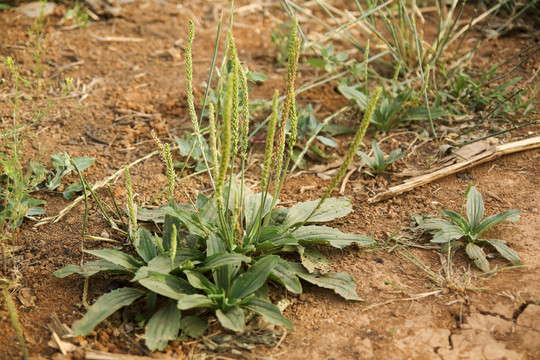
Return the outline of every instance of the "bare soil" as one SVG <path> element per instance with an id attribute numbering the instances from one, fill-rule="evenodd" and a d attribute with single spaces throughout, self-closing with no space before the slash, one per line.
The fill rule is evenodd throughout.
<path id="1" fill-rule="evenodd" d="M 401 179 L 387 175 L 373 178 L 358 172 L 351 176 L 343 193 L 353 201 L 355 212 L 332 225 L 348 232 L 374 236 L 380 246 L 368 250 L 354 246 L 338 251 L 321 246 L 320 250 L 332 260 L 334 270 L 349 273 L 356 279 L 357 289 L 364 302 L 347 302 L 330 291 L 305 285 L 305 293 L 297 296 L 276 287 L 273 293 L 275 300 L 287 299 L 291 302 L 284 313 L 296 326 L 288 333 L 274 328 L 272 347 L 258 346 L 252 350 L 228 349 L 215 354 L 202 341 L 172 342 L 165 352 L 174 358 L 229 357 L 299 359 L 540 359 L 540 211 L 540 150 L 534 150 L 507 156 L 430 184 L 385 202 L 369 204 L 365 201 L 371 193 L 398 183 Z M 95 156 L 96 162 L 86 173 L 93 184 L 155 149 L 149 132 L 153 129 L 167 142 L 190 128 L 185 97 L 184 49 L 190 18 L 197 24 L 194 51 L 195 94 L 197 101 L 202 98 L 221 10 L 228 17 L 228 2 L 199 0 L 187 2 L 135 1 L 123 4 L 120 16 L 91 22 L 86 30 L 60 23 L 67 7 L 60 4 L 48 19 L 46 48 L 42 55 L 44 80 L 59 84 L 65 76 L 74 77 L 75 90 L 59 103 L 36 129 L 38 136 L 29 139 L 25 154 L 49 165 L 48 156 L 62 151 L 74 156 Z M 81 203 L 59 222 L 37 228 L 27 220 L 16 233 L 16 251 L 6 267 L 20 285 L 12 290 L 31 356 L 41 359 L 66 359 L 49 344 L 51 316 L 70 326 L 84 315 L 82 278 L 57 279 L 51 272 L 90 259 L 80 249 L 109 247 L 108 243 L 82 239 L 81 233 L 84 208 Z M 436 273 L 444 277 L 446 261 L 426 242 L 416 246 L 396 246 L 396 241 L 386 241 L 396 232 L 409 225 L 411 214 L 438 213 L 441 207 L 459 211 L 465 189 L 471 180 L 485 197 L 487 215 L 510 209 L 522 209 L 522 217 L 517 223 L 499 225 L 487 235 L 508 241 L 509 246 L 519 253 L 526 267 L 502 271 L 486 281 L 466 277 L 480 273 L 462 252 L 453 260 L 451 281 L 434 282 L 426 272 L 404 257 L 410 252 Z M 249 68 L 269 75 L 266 84 L 252 84 L 252 98 L 270 98 L 275 87 L 283 91 L 285 71 L 277 65 L 269 29 L 285 19 L 278 3 L 237 1 L 235 17 L 235 35 L 240 56 Z M 119 313 L 109 322 L 101 325 L 87 337 L 72 339 L 79 349 L 66 355 L 68 359 L 90 358 L 91 350 L 137 355 L 149 355 L 136 331 L 129 331 Z M 32 75 L 32 63 L 27 54 L 28 30 L 34 21 L 14 11 L 0 11 L 0 58 L 12 56 L 26 77 Z M 157 157 L 153 157 L 132 168 L 132 178 L 138 204 L 148 203 L 166 183 L 165 169 Z M 513 56 L 537 39 L 517 31 L 509 37 L 495 39 L 480 49 L 477 66 L 486 70 L 491 64 Z M 290 177 L 280 198 L 287 203 L 319 198 L 329 182 L 310 172 Z M 316 105 L 318 120 L 347 104 L 331 84 L 300 95 L 299 101 Z M 0 359 L 14 359 L 22 357 L 4 302 L 0 306 Z M 90 211 L 88 234 L 124 240 L 110 229 L 94 203 Z M 436 157 L 437 148 L 428 144 L 419 154 L 399 162 L 395 170 L 418 167 L 430 156 Z M 69 204 L 59 193 L 40 192 L 33 195 L 47 200 L 46 215 L 54 215 Z M 118 279 L 100 276 L 91 279 L 87 297 L 90 304 Z M 4 127 L 11 121 L 10 81 L 0 88 L 0 111 Z M 540 64 L 540 54 L 536 53 L 515 72 L 528 80 Z M 499 137 L 499 142 L 538 135 L 538 125 Z M 411 140 L 404 133 L 384 143 L 385 153 Z M 185 182 L 192 193 L 210 187 L 202 177 Z M 300 68 L 299 86 L 316 76 L 308 65 Z M 125 200 L 123 180 L 111 185 L 117 199 Z M 351 113 L 339 121 L 352 126 L 360 120 Z M 490 261 L 494 269 L 510 265 L 498 257 Z M 206 335 L 228 334 L 216 325 Z M 261 148 L 254 146 L 253 159 L 261 158 Z M 0 76 L 8 80 L 10 76 L 4 67 Z M 51 91 L 49 97 L 56 98 L 59 92 Z M 348 138 L 341 138 L 342 150 Z"/>

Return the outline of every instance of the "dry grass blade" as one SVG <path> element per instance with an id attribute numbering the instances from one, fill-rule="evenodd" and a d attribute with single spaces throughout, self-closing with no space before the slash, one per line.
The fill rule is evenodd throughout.
<path id="1" fill-rule="evenodd" d="M 164 360 L 174 360 L 174 358 L 164 354 L 158 354 L 154 356 L 138 356 L 134 355 L 118 354 L 95 350 L 91 350 L 86 352 L 85 359 L 90 360 L 157 360 L 155 359 Z"/>
<path id="2" fill-rule="evenodd" d="M 434 296 L 439 294 L 442 292 L 442 288 L 441 290 L 437 290 L 425 293 L 419 294 L 415 296 L 409 298 L 389 300 L 381 303 L 374 304 L 363 309 L 362 308 L 362 312 L 363 312 L 382 306 L 395 303 L 395 302 L 402 301 L 413 301 L 422 299 L 429 296 Z"/>
<path id="3" fill-rule="evenodd" d="M 142 42 L 147 41 L 143 38 L 124 37 L 120 36 L 106 36 L 104 37 L 98 36 L 91 34 L 91 37 L 99 41 L 106 42 Z"/>

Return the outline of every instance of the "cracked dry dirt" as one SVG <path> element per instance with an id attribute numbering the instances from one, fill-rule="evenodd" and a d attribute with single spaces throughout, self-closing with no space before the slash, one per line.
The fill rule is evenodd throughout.
<path id="1" fill-rule="evenodd" d="M 458 212 L 467 183 L 472 180 L 486 200 L 486 215 L 510 209 L 522 209 L 521 219 L 517 223 L 499 225 L 487 235 L 506 240 L 520 255 L 527 268 L 503 271 L 487 281 L 472 280 L 468 286 L 477 290 L 460 291 L 459 284 L 435 284 L 427 274 L 404 257 L 401 249 L 367 251 L 354 246 L 341 251 L 320 247 L 321 251 L 332 260 L 334 270 L 349 273 L 356 279 L 358 293 L 366 302 L 348 302 L 329 291 L 305 285 L 305 294 L 295 296 L 275 288 L 274 299 L 286 298 L 291 302 L 284 314 L 295 323 L 295 329 L 284 336 L 278 346 L 270 348 L 260 347 L 242 354 L 249 358 L 314 359 L 540 359 L 540 243 L 538 237 L 540 233 L 540 150 L 534 150 L 508 156 L 474 168 L 459 176 L 453 175 L 388 201 L 369 205 L 358 189 L 372 180 L 359 174 L 352 175 L 344 194 L 353 200 L 355 213 L 333 223 L 340 229 L 385 240 L 388 235 L 408 225 L 412 213 L 437 213 L 442 205 Z M 92 182 L 100 180 L 124 165 L 153 151 L 150 130 L 155 129 L 161 138 L 169 141 L 189 128 L 185 92 L 183 54 L 189 18 L 196 20 L 197 35 L 194 46 L 196 97 L 201 99 L 219 14 L 222 8 L 227 15 L 228 3 L 223 1 L 191 1 L 183 6 L 162 1 L 136 1 L 123 5 L 121 17 L 92 22 L 87 29 L 66 29 L 57 25 L 66 9 L 61 4 L 49 18 L 47 46 L 43 56 L 45 79 L 56 82 L 67 76 L 75 78 L 76 88 L 39 126 L 39 136 L 30 139 L 26 154 L 47 163 L 49 155 L 63 151 L 75 156 L 94 156 L 97 162 L 88 170 L 87 177 Z M 60 222 L 35 229 L 31 222 L 25 222 L 16 237 L 17 252 L 14 257 L 21 287 L 14 294 L 31 355 L 37 358 L 62 358 L 47 343 L 52 337 L 47 325 L 52 314 L 70 326 L 85 313 L 81 306 L 83 283 L 80 278 L 57 279 L 51 273 L 65 265 L 81 262 L 81 248 L 101 248 L 109 245 L 80 239 L 83 207 L 79 205 Z M 275 48 L 269 40 L 269 27 L 285 18 L 276 3 L 253 6 L 247 1 L 238 1 L 235 27 L 238 50 L 249 68 L 267 74 L 269 79 L 264 85 L 253 85 L 253 97 L 270 98 L 274 88 L 282 88 L 285 74 L 274 61 Z M 110 324 L 117 324 L 122 331 L 103 325 L 85 339 L 75 339 L 74 343 L 84 351 L 68 354 L 69 358 L 81 357 L 89 349 L 144 356 L 135 334 L 128 331 L 117 316 Z M 31 65 L 24 50 L 32 20 L 11 11 L 1 11 L 0 16 L 0 57 L 11 56 L 23 67 L 23 75 L 31 75 Z M 134 167 L 132 177 L 139 204 L 147 203 L 166 182 L 165 170 L 156 157 Z M 319 198 L 328 183 L 311 174 L 304 174 L 287 181 L 281 198 L 284 202 Z M 305 93 L 298 101 L 318 104 L 319 119 L 340 108 L 345 102 L 330 85 Z M 504 52 L 509 57 L 528 45 L 531 39 L 517 37 L 493 41 L 481 50 L 481 63 L 488 63 Z M 16 359 L 21 355 L 3 303 L 0 307 L 0 359 Z M 199 354 L 213 355 L 196 342 L 170 344 L 166 353 L 180 359 Z M 408 249 L 436 273 L 443 273 L 443 261 L 435 250 Z M 94 206 L 90 211 L 89 234 L 98 235 L 111 231 Z M 39 193 L 38 197 L 47 199 L 47 214 L 54 215 L 68 204 L 59 194 Z M 90 280 L 89 300 L 97 299 L 113 279 L 103 276 Z M 453 260 L 456 280 L 472 264 L 459 252 Z M 540 57 L 537 53 L 519 69 L 526 78 L 538 66 Z M 7 98 L 8 88 L 2 87 L 0 106 L 1 115 L 11 113 Z M 191 179 L 187 185 L 193 192 L 209 186 L 203 179 Z M 107 36 L 143 38 L 143 42 L 102 41 Z M 121 180 L 112 185 L 116 198 L 124 200 L 125 191 Z M 315 76 L 307 66 L 300 69 L 299 84 Z M 498 258 L 491 260 L 492 267 L 503 267 L 508 264 Z M 352 126 L 357 119 L 351 116 L 342 120 Z M 389 178 L 375 185 L 387 185 L 397 179 Z M 538 135 L 539 126 L 526 129 Z M 255 145 L 254 157 L 262 151 Z M 145 117 L 136 116 L 136 112 L 150 115 Z M 313 185 L 300 192 L 306 184 Z"/>

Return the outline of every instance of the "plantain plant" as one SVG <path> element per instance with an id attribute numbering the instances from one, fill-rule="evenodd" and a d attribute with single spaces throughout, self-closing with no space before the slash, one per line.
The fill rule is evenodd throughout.
<path id="1" fill-rule="evenodd" d="M 359 151 L 357 154 L 360 156 L 365 164 L 372 169 L 378 171 L 385 171 L 389 167 L 396 161 L 405 156 L 405 153 L 399 148 L 393 151 L 392 151 L 386 158 L 378 145 L 377 140 L 373 140 L 372 145 L 372 150 L 374 154 L 373 158 L 367 154 Z"/>
<path id="2" fill-rule="evenodd" d="M 462 214 L 464 209 L 459 213 L 449 210 L 442 210 L 442 215 L 448 219 L 436 218 L 429 218 L 420 223 L 418 227 L 434 234 L 431 242 L 450 245 L 453 248 L 464 246 L 467 254 L 474 262 L 477 267 L 486 272 L 490 271 L 489 263 L 483 250 L 482 246 L 487 246 L 495 248 L 503 257 L 515 265 L 520 265 L 520 260 L 519 255 L 513 250 L 508 247 L 503 240 L 493 239 L 484 239 L 479 237 L 487 230 L 500 223 L 508 221 L 513 222 L 518 221 L 522 210 L 508 210 L 488 217 L 484 219 L 484 204 L 482 196 L 475 187 L 470 184 L 465 194 L 463 202 L 466 203 L 466 217 Z"/>
<path id="3" fill-rule="evenodd" d="M 297 120 L 294 85 L 297 68 L 300 43 L 296 32 L 297 24 L 295 19 L 290 41 L 285 100 L 279 110 L 277 91 L 273 99 L 272 113 L 268 126 L 260 192 L 255 192 L 246 185 L 244 179 L 248 150 L 249 110 L 246 74 L 238 59 L 232 31 L 228 32 L 228 71 L 221 71 L 220 85 L 226 90 L 223 100 L 208 104 L 209 138 L 204 140 L 194 106 L 191 82 L 191 46 L 195 35 L 192 22 L 186 49 L 188 103 L 195 136 L 201 148 L 202 141 L 207 141 L 210 149 L 208 159 L 203 155 L 214 192 L 212 198 L 200 193 L 193 201 L 175 172 L 169 146 L 157 140 L 160 154 L 167 167 L 169 202 L 156 209 L 136 209 L 129 195 L 128 204 L 133 243 L 136 252 L 133 256 L 117 250 L 91 250 L 85 251 L 102 259 L 79 266 L 70 265 L 56 272 L 56 276 L 62 277 L 77 274 L 87 277 L 99 273 L 125 274 L 131 276 L 134 287 L 120 288 L 104 295 L 95 302 L 75 329 L 75 335 L 86 335 L 100 322 L 117 310 L 143 298 L 147 301 L 146 344 L 150 350 L 163 350 L 169 340 L 176 339 L 179 333 L 195 337 L 205 332 L 208 315 L 214 315 L 224 328 L 237 332 L 243 331 L 250 313 L 256 313 L 272 324 L 289 328 L 294 326 L 267 297 L 267 282 L 272 281 L 282 285 L 289 291 L 298 294 L 302 292 L 301 280 L 332 290 L 348 300 L 363 300 L 357 295 L 355 281 L 350 275 L 330 271 L 329 261 L 316 249 L 315 244 L 327 244 L 340 249 L 354 243 L 363 246 L 373 245 L 373 238 L 344 233 L 336 229 L 318 224 L 345 216 L 353 210 L 348 198 L 330 198 L 331 193 L 343 177 L 361 142 L 381 91 L 377 90 L 371 100 L 341 168 L 321 199 L 299 203 L 289 208 L 277 207 L 296 139 Z M 152 221 L 162 227 L 161 236 L 139 226 L 137 221 Z M 190 203 L 175 203 L 174 196 L 177 187 L 183 191 Z"/>

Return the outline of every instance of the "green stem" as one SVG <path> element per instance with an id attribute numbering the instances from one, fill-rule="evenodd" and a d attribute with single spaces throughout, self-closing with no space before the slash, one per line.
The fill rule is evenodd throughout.
<path id="1" fill-rule="evenodd" d="M 17 310 L 9 292 L 7 289 L 3 289 L 2 291 L 11 320 L 18 341 L 23 355 L 23 359 L 25 360 L 29 359 L 29 356 L 25 341 L 24 336 L 21 325 L 18 318 Z"/>

